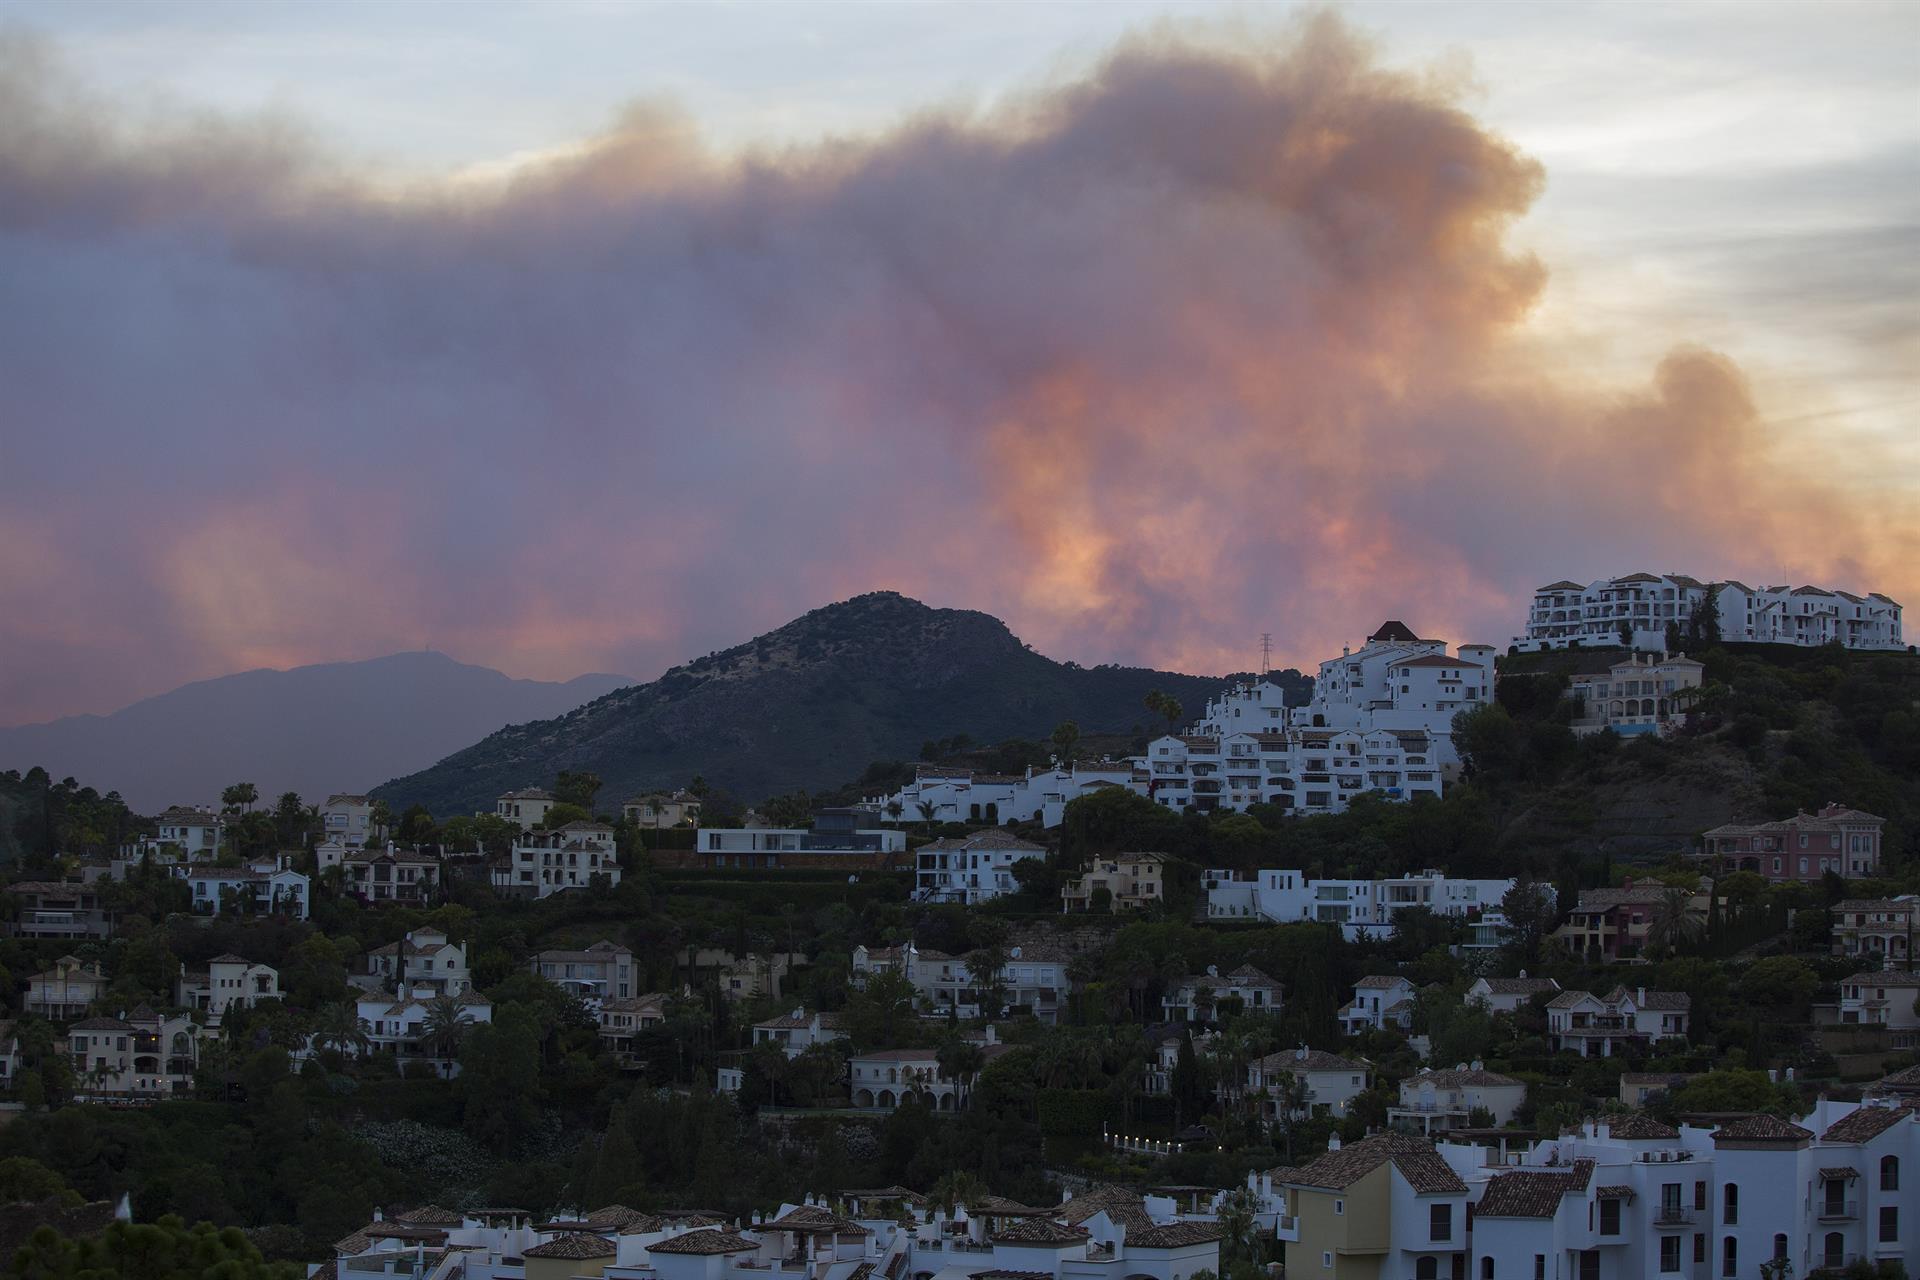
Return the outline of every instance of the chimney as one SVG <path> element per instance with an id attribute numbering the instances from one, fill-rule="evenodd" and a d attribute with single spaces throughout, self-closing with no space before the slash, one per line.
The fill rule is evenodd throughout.
<path id="1" fill-rule="evenodd" d="M 1338 1134 L 1329 1135 L 1327 1150 L 1331 1152 L 1337 1151 L 1341 1149 L 1341 1142 Z"/>
<path id="2" fill-rule="evenodd" d="M 1207 975 L 1211 977 L 1219 977 L 1218 965 L 1209 965 L 1207 969 Z"/>
<path id="3" fill-rule="evenodd" d="M 113 1215 L 115 1220 L 124 1223 L 131 1223 L 133 1219 L 129 1193 L 123 1192 L 116 1204 Z"/>
<path id="4" fill-rule="evenodd" d="M 1637 989 L 1636 1004 L 1644 1008 L 1646 1001 L 1646 988 L 1640 985 Z"/>

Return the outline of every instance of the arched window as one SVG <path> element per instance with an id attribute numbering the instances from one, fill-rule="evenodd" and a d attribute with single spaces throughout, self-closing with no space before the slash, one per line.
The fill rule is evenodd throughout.
<path id="1" fill-rule="evenodd" d="M 1778 1259 L 1785 1259 L 1788 1255 L 1788 1238 L 1786 1234 L 1782 1233 L 1774 1235 L 1773 1246 L 1773 1258 Z"/>
<path id="2" fill-rule="evenodd" d="M 1724 1188 L 1723 1222 L 1727 1225 L 1735 1225 L 1738 1221 L 1738 1186 L 1734 1183 L 1727 1183 Z M 1732 1237 L 1728 1237 L 1728 1247 L 1732 1248 Z"/>
<path id="3" fill-rule="evenodd" d="M 1730 1235 L 1724 1238 L 1723 1247 L 1723 1276 L 1735 1276 L 1737 1272 L 1737 1263 L 1738 1243 L 1736 1237 Z"/>
<path id="4" fill-rule="evenodd" d="M 1887 1155 L 1880 1160 L 1880 1189 L 1884 1191 L 1897 1191 L 1899 1187 L 1899 1161 L 1897 1157 L 1892 1155 Z"/>
<path id="5" fill-rule="evenodd" d="M 1423 1256 L 1416 1261 L 1416 1280 L 1438 1280 L 1437 1271 L 1437 1259 L 1431 1256 Z"/>
<path id="6" fill-rule="evenodd" d="M 1841 1232 L 1828 1232 L 1824 1239 L 1824 1266 L 1831 1268 L 1838 1268 L 1845 1265 L 1845 1239 Z"/>
<path id="7" fill-rule="evenodd" d="M 1495 1280 L 1495 1260 L 1490 1254 L 1482 1257 L 1480 1270 L 1481 1280 Z"/>

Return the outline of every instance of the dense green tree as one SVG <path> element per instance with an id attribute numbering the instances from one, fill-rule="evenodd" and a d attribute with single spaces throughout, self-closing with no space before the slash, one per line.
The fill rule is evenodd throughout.
<path id="1" fill-rule="evenodd" d="M 581 771 L 562 771 L 558 774 L 554 789 L 554 795 L 561 804 L 573 806 L 591 815 L 596 797 L 603 785 L 602 780 L 596 773 Z M 550 827 L 564 824 L 549 822 Z"/>

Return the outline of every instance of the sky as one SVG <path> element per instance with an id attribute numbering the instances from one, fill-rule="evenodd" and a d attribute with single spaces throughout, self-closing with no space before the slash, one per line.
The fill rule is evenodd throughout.
<path id="1" fill-rule="evenodd" d="M 1920 10 L 1909 4 L 766 4 L 0 3 L 0 725 L 110 709 L 197 677 L 429 647 L 526 677 L 613 670 L 643 679 L 835 599 L 879 588 L 995 613 L 1050 657 L 1217 672 L 1252 668 L 1268 632 L 1278 665 L 1312 665 L 1391 617 L 1455 642 L 1509 640 L 1536 584 L 1646 570 L 1920 595 Z"/>

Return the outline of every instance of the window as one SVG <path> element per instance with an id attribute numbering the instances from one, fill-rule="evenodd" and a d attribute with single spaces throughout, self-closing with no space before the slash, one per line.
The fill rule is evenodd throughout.
<path id="1" fill-rule="evenodd" d="M 1434 1242 L 1451 1240 L 1451 1214 L 1452 1206 L 1448 1204 L 1435 1204 L 1430 1207 L 1430 1237 Z"/>
<path id="2" fill-rule="evenodd" d="M 1879 1224 L 1878 1241 L 1883 1242 L 1897 1242 L 1899 1238 L 1898 1229 L 1898 1209 L 1894 1206 L 1882 1206 L 1879 1211 Z"/>
<path id="3" fill-rule="evenodd" d="M 1703 1180 L 1697 1180 L 1694 1185 L 1694 1209 L 1704 1211 L 1707 1207 L 1707 1183 Z"/>
<path id="4" fill-rule="evenodd" d="M 1334 1202 L 1334 1211 L 1336 1215 L 1344 1215 L 1344 1201 L 1337 1198 Z"/>
<path id="5" fill-rule="evenodd" d="M 1737 1261 L 1738 1245 L 1736 1237 L 1729 1235 L 1723 1240 L 1723 1254 L 1722 1275 L 1728 1277 L 1736 1276 L 1737 1271 Z"/>
<path id="6" fill-rule="evenodd" d="M 1724 1203 L 1722 1216 L 1724 1225 L 1736 1225 L 1738 1221 L 1738 1185 L 1734 1183 L 1727 1183 L 1723 1192 Z M 1729 1245 L 1731 1248 L 1732 1240 L 1729 1236 Z"/>
<path id="7" fill-rule="evenodd" d="M 1535 1254 L 1534 1259 L 1533 1280 L 1546 1280 L 1546 1257 L 1542 1254 Z"/>
<path id="8" fill-rule="evenodd" d="M 1899 1159 L 1895 1156 L 1889 1155 L 1882 1158 L 1880 1162 L 1880 1189 L 1884 1191 L 1897 1191 L 1899 1187 Z"/>
<path id="9" fill-rule="evenodd" d="M 1621 1230 L 1621 1209 L 1620 1200 L 1608 1199 L 1599 1202 L 1599 1234 L 1604 1235 L 1619 1235 Z"/>
<path id="10" fill-rule="evenodd" d="M 1693 1236 L 1693 1262 L 1697 1265 L 1704 1266 L 1706 1259 L 1706 1236 L 1702 1233 L 1695 1232 Z"/>
<path id="11" fill-rule="evenodd" d="M 1481 1280 L 1495 1280 L 1495 1260 L 1491 1255 L 1482 1256 L 1480 1271 Z"/>
<path id="12" fill-rule="evenodd" d="M 1437 1259 L 1429 1255 L 1421 1257 L 1416 1261 L 1416 1280 L 1438 1280 Z"/>
<path id="13" fill-rule="evenodd" d="M 1323 1269 L 1331 1269 L 1332 1265 L 1332 1253 L 1329 1251 L 1323 1251 L 1322 1258 L 1322 1265 Z"/>
<path id="14" fill-rule="evenodd" d="M 1680 1237 L 1676 1235 L 1668 1235 L 1660 1238 L 1660 1271 L 1664 1273 L 1675 1273 L 1681 1270 L 1681 1258 Z"/>

